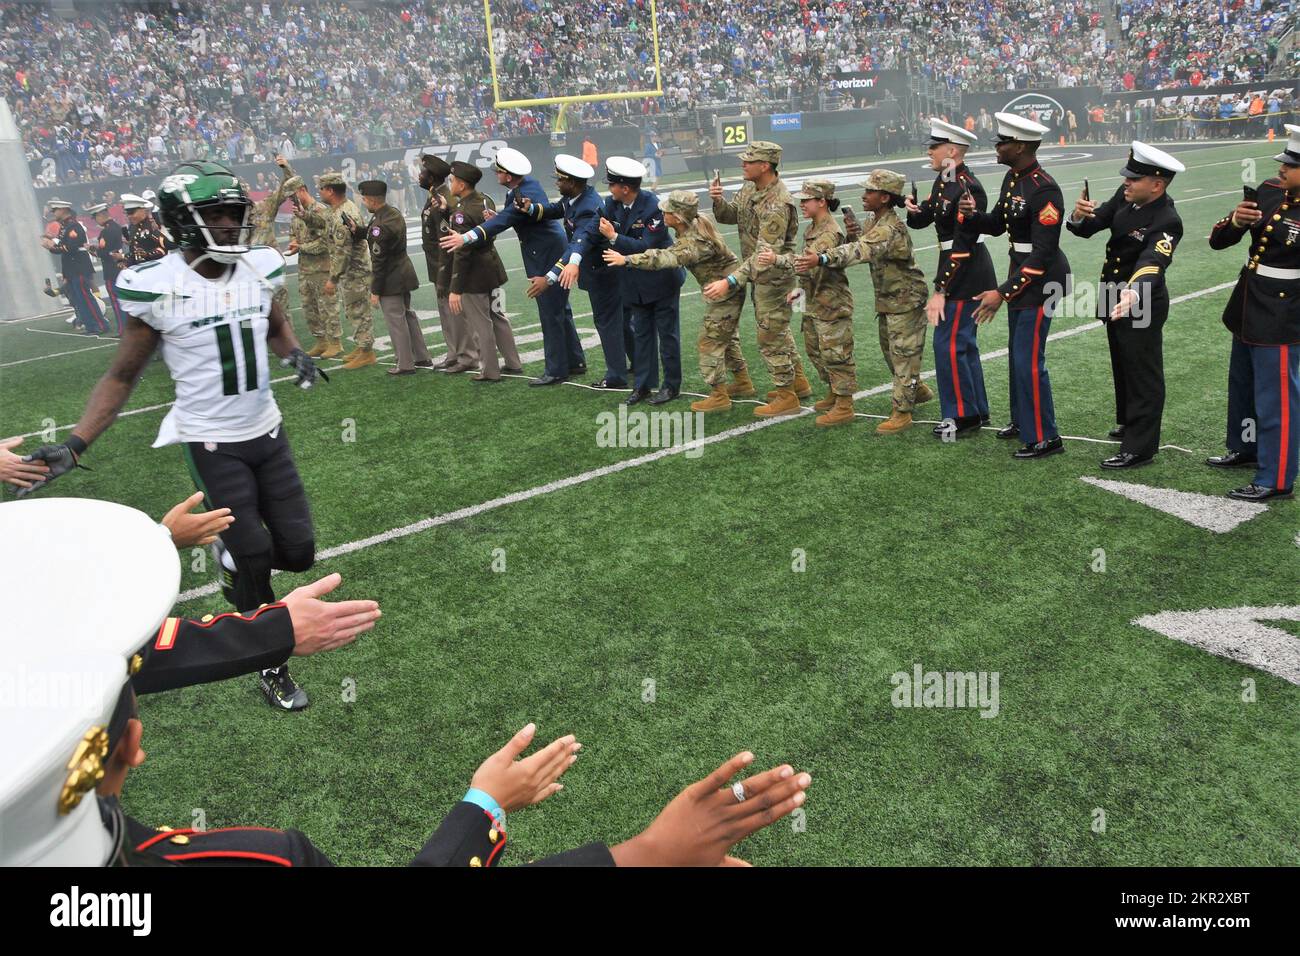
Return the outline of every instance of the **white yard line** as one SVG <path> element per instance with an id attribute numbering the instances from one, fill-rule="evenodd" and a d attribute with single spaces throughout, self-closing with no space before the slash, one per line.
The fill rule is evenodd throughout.
<path id="1" fill-rule="evenodd" d="M 109 343 L 40 356 L 31 357 L 24 359 L 0 363 L 0 368 L 10 367 L 51 358 L 75 354 L 87 351 L 109 348 L 115 348 L 118 342 L 114 341 Z"/>
<path id="2" fill-rule="evenodd" d="M 792 415 L 761 420 L 728 429 L 687 444 L 660 449 L 646 454 L 506 495 L 475 505 L 427 518 L 374 535 L 322 550 L 316 556 L 319 562 L 362 550 L 501 508 L 589 482 L 596 479 L 747 434 L 787 421 L 805 417 L 815 412 L 811 406 L 801 406 L 800 411 Z M 214 594 L 220 587 L 214 582 L 182 592 L 177 601 L 184 602 Z M 1049 334 L 1048 341 L 1069 337 L 1099 328 L 1102 322 L 1091 322 Z M 1226 283 L 1170 300 L 1172 304 L 1230 288 L 1234 283 Z M 892 391 L 892 381 L 855 393 L 855 400 Z M 989 360 L 1007 356 L 1007 349 L 982 354 L 982 359 Z M 924 377 L 934 376 L 932 371 Z"/>

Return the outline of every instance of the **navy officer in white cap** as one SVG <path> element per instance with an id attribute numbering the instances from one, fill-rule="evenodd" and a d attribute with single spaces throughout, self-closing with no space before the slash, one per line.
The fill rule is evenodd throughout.
<path id="1" fill-rule="evenodd" d="M 504 204 L 492 219 L 463 233 L 450 232 L 438 242 L 445 251 L 454 252 L 463 245 L 483 241 L 513 227 L 518 237 L 526 275 L 530 281 L 529 296 L 536 299 L 542 331 L 545 366 L 541 376 L 529 383 L 531 387 L 562 383 L 571 375 L 586 372 L 585 358 L 577 334 L 569 299 L 568 289 L 557 283 L 548 283 L 545 279 L 552 266 L 566 251 L 566 236 L 558 223 L 544 220 L 540 214 L 547 201 L 546 191 L 531 174 L 533 165 L 524 154 L 512 148 L 503 147 L 495 154 L 494 167 L 498 184 L 506 187 Z M 531 202 L 528 213 L 524 211 L 524 200 Z M 541 278 L 540 286 L 532 281 Z"/>
<path id="2" fill-rule="evenodd" d="M 1128 469 L 1150 463 L 1158 450 L 1165 391 L 1163 368 L 1162 330 L 1168 316 L 1169 298 L 1165 276 L 1183 232 L 1183 224 L 1167 191 L 1170 181 L 1186 167 L 1168 153 L 1134 140 L 1128 161 L 1119 174 L 1125 180 L 1111 197 L 1099 206 L 1086 197 L 1078 199 L 1066 229 L 1083 239 L 1110 229 L 1097 299 L 1097 318 L 1106 324 L 1115 391 L 1116 425 L 1109 436 L 1121 439 L 1120 452 L 1100 462 L 1106 469 Z"/>
<path id="3" fill-rule="evenodd" d="M 1048 127 L 1012 113 L 997 112 L 997 162 L 1009 167 L 992 210 L 980 212 L 971 196 L 963 199 L 959 208 L 964 218 L 963 227 L 977 234 L 1008 235 L 1010 266 L 1006 282 L 980 293 L 976 322 L 989 321 L 1005 301 L 1008 306 L 1011 422 L 997 433 L 999 438 L 1020 438 L 1024 445 L 1013 454 L 1016 459 L 1039 459 L 1065 450 L 1057 429 L 1045 351 L 1054 307 L 1065 292 L 1070 272 L 1069 262 L 1060 246 L 1064 201 L 1060 187 L 1039 164 L 1036 154 Z"/>
<path id="4" fill-rule="evenodd" d="M 1280 164 L 1277 177 L 1265 182 L 1211 229 L 1210 247 L 1223 250 L 1250 236 L 1248 256 L 1221 319 L 1233 335 L 1229 374 L 1227 454 L 1206 461 L 1216 467 L 1254 467 L 1253 481 L 1229 492 L 1229 497 L 1250 501 L 1292 498 L 1300 450 L 1300 195 L 1300 125 L 1286 125 L 1289 138 L 1283 151 L 1273 158 Z"/>
<path id="5" fill-rule="evenodd" d="M 989 410 L 976 334 L 975 314 L 978 295 L 996 285 L 996 274 L 982 235 L 960 229 L 959 201 L 969 193 L 980 211 L 987 209 L 986 191 L 964 162 L 967 150 L 978 138 L 963 128 L 931 118 L 928 151 L 932 167 L 937 173 L 928 198 L 918 204 L 907 198 L 907 225 L 914 230 L 935 226 L 940 252 L 933 293 L 926 305 L 927 317 L 934 330 L 933 352 L 943 421 L 932 430 L 937 438 L 954 437 L 975 432 L 989 421 Z"/>
<path id="6" fill-rule="evenodd" d="M 609 272 L 622 275 L 624 308 L 630 320 L 627 327 L 635 342 L 633 396 L 648 396 L 648 404 L 661 404 L 679 395 L 682 379 L 680 343 L 679 291 L 684 280 L 684 270 L 622 270 L 610 268 Z M 628 157 L 612 156 L 606 160 L 606 172 L 610 190 L 598 228 L 610 248 L 624 256 L 668 247 L 674 244 L 655 193 L 641 188 L 645 169 L 641 162 Z M 660 388 L 659 365 L 663 361 L 663 382 Z M 625 344 L 631 357 L 634 341 L 630 340 Z"/>

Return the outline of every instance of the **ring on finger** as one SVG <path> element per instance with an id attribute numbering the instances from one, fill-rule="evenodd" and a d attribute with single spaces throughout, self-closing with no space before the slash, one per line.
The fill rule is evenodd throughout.
<path id="1" fill-rule="evenodd" d="M 738 803 L 746 801 L 746 796 L 743 783 L 741 782 L 737 782 L 732 784 L 731 790 Z"/>

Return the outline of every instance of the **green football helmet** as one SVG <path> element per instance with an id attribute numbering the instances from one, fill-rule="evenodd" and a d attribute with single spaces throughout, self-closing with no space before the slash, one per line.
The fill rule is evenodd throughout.
<path id="1" fill-rule="evenodd" d="M 249 242 L 253 231 L 252 214 L 254 205 L 241 182 L 230 169 L 218 163 L 206 161 L 190 161 L 179 165 L 160 183 L 157 200 L 162 229 L 169 239 L 179 247 L 200 250 L 215 260 L 227 263 L 233 262 L 250 249 Z M 240 221 L 235 244 L 217 244 L 205 220 L 205 212 L 223 206 L 240 206 Z"/>

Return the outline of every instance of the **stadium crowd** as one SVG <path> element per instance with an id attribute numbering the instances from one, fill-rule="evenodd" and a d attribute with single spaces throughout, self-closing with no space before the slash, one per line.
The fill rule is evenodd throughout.
<path id="1" fill-rule="evenodd" d="M 406 147 L 423 143 L 547 132 L 555 108 L 494 109 L 485 25 L 473 0 L 439 4 L 418 0 L 351 7 L 344 3 L 176 2 L 101 5 L 67 19 L 41 4 L 0 2 L 0 60 L 6 65 L 3 86 L 33 160 L 46 159 L 39 184 L 153 174 L 182 159 L 206 158 L 235 163 Z M 637 113 L 678 113 L 716 103 L 817 105 L 834 73 L 905 69 L 955 93 L 986 89 L 1097 85 L 1110 91 L 1259 80 L 1276 54 L 1276 38 L 1290 18 L 1293 0 L 1125 0 L 1112 10 L 1123 42 L 1109 43 L 1099 0 L 976 0 L 900 0 L 866 15 L 845 0 L 800 0 L 798 17 L 779 4 L 755 9 L 732 0 L 663 0 L 655 7 L 664 96 L 574 105 L 569 125 L 599 126 Z M 648 0 L 578 0 L 497 0 L 493 40 L 502 99 L 654 89 L 656 48 Z"/>

